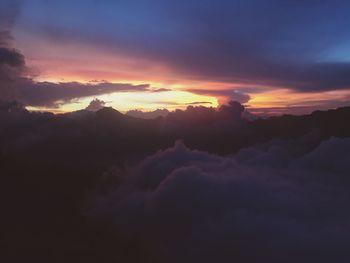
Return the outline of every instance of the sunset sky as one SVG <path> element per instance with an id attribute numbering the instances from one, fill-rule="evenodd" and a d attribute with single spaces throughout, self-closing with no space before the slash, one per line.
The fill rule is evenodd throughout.
<path id="1" fill-rule="evenodd" d="M 76 263 L 350 263 L 350 121 L 350 0 L 0 0 L 0 141 L 1 245 L 0 262 Z"/>
<path id="2" fill-rule="evenodd" d="M 237 100 L 256 112 L 265 113 L 303 113 L 318 109 L 325 109 L 348 105 L 350 97 L 350 34 L 348 28 L 350 24 L 349 1 L 243 0 L 212 1 L 131 0 L 127 1 L 89 0 L 63 0 L 57 1 L 35 0 L 1 0 L 4 4 L 2 18 L 13 36 L 12 45 L 25 56 L 26 64 L 26 77 L 34 80 L 34 84 L 61 87 L 68 91 L 72 82 L 79 82 L 87 86 L 131 84 L 132 88 L 120 90 L 111 88 L 107 91 L 81 93 L 46 103 L 29 103 L 30 109 L 49 109 L 57 111 L 69 111 L 85 108 L 93 98 L 98 98 L 122 112 L 132 109 L 147 110 L 184 108 L 190 105 L 216 106 L 229 100 Z"/>

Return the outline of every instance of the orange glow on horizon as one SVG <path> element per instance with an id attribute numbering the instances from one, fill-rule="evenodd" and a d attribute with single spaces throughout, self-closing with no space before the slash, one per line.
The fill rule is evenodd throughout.
<path id="1" fill-rule="evenodd" d="M 275 90 L 268 92 L 260 94 L 255 94 L 249 102 L 249 106 L 256 108 L 289 107 L 294 106 L 303 107 L 317 105 L 323 102 L 331 100 L 347 101 L 349 97 L 350 92 L 345 90 L 341 91 L 314 92 L 297 92 L 286 89 L 279 90 Z"/>
<path id="2" fill-rule="evenodd" d="M 97 83 L 101 82 L 126 83 L 136 85 L 149 84 L 151 88 L 158 89 L 164 88 L 171 91 L 157 93 L 145 92 L 122 92 L 78 99 L 76 103 L 68 103 L 57 108 L 48 110 L 55 112 L 61 112 L 81 109 L 87 106 L 90 100 L 97 98 L 107 101 L 107 106 L 111 106 L 124 112 L 131 109 L 153 110 L 160 108 L 174 109 L 178 108 L 182 109 L 193 103 L 210 102 L 202 106 L 217 106 L 219 101 L 223 100 L 223 95 L 215 94 L 215 90 L 239 90 L 244 92 L 245 87 L 257 86 L 252 84 L 216 82 L 215 81 L 192 79 L 191 76 L 180 75 L 158 61 L 142 58 L 129 54 L 124 54 L 115 50 L 99 50 L 89 45 L 70 43 L 58 43 L 49 39 L 35 39 L 27 32 L 18 32 L 17 38 L 22 39 L 16 43 L 26 43 L 15 47 L 25 54 L 27 64 L 35 81 L 41 82 L 45 81 L 58 83 L 63 82 Z M 350 91 L 306 92 L 297 92 L 286 89 L 278 89 L 274 88 L 269 91 L 249 92 L 251 99 L 247 104 L 250 108 L 263 109 L 279 107 L 283 108 L 294 107 L 315 107 L 330 100 L 349 101 Z M 207 94 L 195 91 L 196 89 L 214 91 Z"/>

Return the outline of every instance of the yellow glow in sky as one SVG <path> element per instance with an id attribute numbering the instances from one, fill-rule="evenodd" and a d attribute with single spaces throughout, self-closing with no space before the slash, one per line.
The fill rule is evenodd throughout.
<path id="1" fill-rule="evenodd" d="M 207 90 L 211 91 L 228 89 L 244 91 L 248 84 L 240 83 L 226 83 L 207 80 L 199 80 L 186 75 L 180 75 L 159 61 L 155 61 L 148 58 L 142 58 L 113 51 L 96 49 L 88 45 L 67 43 L 57 43 L 49 39 L 37 39 L 25 32 L 18 32 L 17 38 L 21 40 L 17 46 L 25 54 L 28 67 L 32 70 L 32 77 L 37 81 L 62 82 L 78 82 L 85 83 L 97 81 L 105 81 L 113 83 L 127 83 L 135 85 L 147 84 L 156 89 L 163 88 L 173 90 L 165 92 L 121 92 L 77 99 L 74 101 L 54 109 L 39 109 L 43 110 L 49 110 L 54 112 L 71 111 L 83 109 L 95 98 L 105 101 L 107 105 L 123 112 L 134 109 L 149 111 L 161 108 L 171 109 L 183 109 L 192 103 L 207 102 L 201 105 L 216 107 L 222 96 L 214 92 L 207 96 L 194 94 L 185 90 Z M 251 108 L 298 107 L 317 107 L 331 100 L 337 100 L 345 103 L 350 97 L 350 91 L 308 92 L 298 92 L 275 87 L 269 91 L 249 92 L 251 99 L 246 105 Z"/>
<path id="2" fill-rule="evenodd" d="M 340 102 L 344 101 L 344 102 L 348 101 L 349 96 L 350 92 L 346 90 L 333 91 L 323 92 L 300 92 L 300 93 L 286 89 L 282 89 L 278 90 L 275 90 L 259 94 L 253 94 L 251 99 L 248 104 L 253 108 L 260 108 L 283 107 L 299 107 L 316 106 L 328 101 L 332 100 L 336 100 Z"/>
<path id="3" fill-rule="evenodd" d="M 58 113 L 62 111 L 75 111 L 85 109 L 93 99 L 97 98 L 106 102 L 106 107 L 112 107 L 122 112 L 125 112 L 129 110 L 136 109 L 144 111 L 151 111 L 165 108 L 169 110 L 180 109 L 184 109 L 191 104 L 215 107 L 218 107 L 217 99 L 213 97 L 198 95 L 187 92 L 179 91 L 168 91 L 164 92 L 120 92 L 96 96 L 87 97 L 75 100 L 74 102 L 64 104 L 61 109 L 41 109 L 42 110 L 47 110 Z M 40 110 L 40 109 L 31 107 L 30 110 Z"/>

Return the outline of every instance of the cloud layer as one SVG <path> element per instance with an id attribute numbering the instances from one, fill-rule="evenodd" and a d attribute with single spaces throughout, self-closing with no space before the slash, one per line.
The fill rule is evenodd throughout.
<path id="1" fill-rule="evenodd" d="M 109 184 L 107 193 L 95 196 L 92 207 L 89 212 L 90 216 L 113 223 L 116 230 L 126 239 L 142 240 L 162 262 L 261 262 L 262 259 L 269 262 L 346 262 L 350 257 L 347 247 L 350 230 L 349 222 L 350 214 L 347 208 L 350 196 L 347 190 L 349 183 L 347 176 L 350 167 L 349 160 L 350 140 L 332 139 L 323 143 L 312 152 L 300 158 L 293 158 L 286 148 L 271 145 L 266 152 L 252 148 L 243 150 L 233 157 L 225 158 L 187 149 L 182 143 L 177 143 L 174 147 L 149 157 L 126 174 L 120 172 L 108 174 L 117 182 L 114 189 Z"/>
<path id="2" fill-rule="evenodd" d="M 348 1 L 333 1 L 329 0 L 306 2 L 288 0 L 284 1 L 270 0 L 262 2 L 257 0 L 237 1 L 222 0 L 217 2 L 203 1 L 199 4 L 196 0 L 184 1 L 151 1 L 139 0 L 132 3 L 105 1 L 99 6 L 93 0 L 72 2 L 65 0 L 55 4 L 42 2 L 23 4 L 23 15 L 20 20 L 21 24 L 36 30 L 38 38 L 49 40 L 61 45 L 71 45 L 82 44 L 105 50 L 110 55 L 123 53 L 132 60 L 139 59 L 153 65 L 161 65 L 172 72 L 176 72 L 177 79 L 220 81 L 231 83 L 242 83 L 264 87 L 268 86 L 288 88 L 302 92 L 349 89 L 350 85 L 349 71 L 350 65 L 348 45 L 350 36 L 346 31 L 350 20 L 346 10 L 350 9 Z M 90 17 L 97 17 L 100 23 L 94 23 Z M 42 13 L 49 14 L 50 18 L 37 16 Z M 66 20 L 59 19 L 64 15 Z M 83 3 L 85 8 L 81 9 Z"/>
<path id="3" fill-rule="evenodd" d="M 28 112 L 19 103 L 0 102 L 0 158 L 2 222 L 6 229 L 2 233 L 5 240 L 4 251 L 0 256 L 3 262 L 23 262 L 29 259 L 38 262 L 124 262 L 128 263 L 141 262 L 261 262 L 262 258 L 269 262 L 348 262 L 349 224 L 348 204 L 350 199 L 348 191 L 349 139 L 329 139 L 332 135 L 342 138 L 350 136 L 350 126 L 347 121 L 350 117 L 350 107 L 306 116 L 287 116 L 247 121 L 241 118 L 243 107 L 235 102 L 217 109 L 191 106 L 185 111 L 177 111 L 162 118 L 147 120 L 130 117 L 110 108 L 104 108 L 96 112 L 86 110 L 58 115 L 40 112 Z M 172 147 L 177 139 L 183 139 L 187 147 L 180 143 Z"/>
<path id="4" fill-rule="evenodd" d="M 16 37 L 16 46 L 21 47 L 30 59 L 30 64 L 40 61 L 42 69 L 54 73 L 56 68 L 65 68 L 64 64 L 69 64 L 70 71 L 58 71 L 80 76 L 80 72 L 89 72 L 86 80 L 95 79 L 91 71 L 101 78 L 106 71 L 109 77 L 135 79 L 142 83 L 157 82 L 177 84 L 199 82 L 204 86 L 184 88 L 194 93 L 218 97 L 221 104 L 233 99 L 246 104 L 253 96 L 262 91 L 286 88 L 299 94 L 311 92 L 323 94 L 321 101 L 313 101 L 311 97 L 305 97 L 292 104 L 300 109 L 308 103 L 312 104 L 310 109 L 343 106 L 347 102 L 342 96 L 350 88 L 350 75 L 348 42 L 350 38 L 345 32 L 350 21 L 346 12 L 350 5 L 345 1 L 317 1 L 313 4 L 290 1 L 269 0 L 263 3 L 255 0 L 233 2 L 224 0 L 214 4 L 206 0 L 199 6 L 197 1 L 150 1 L 139 0 L 132 3 L 124 3 L 105 1 L 100 5 L 93 1 L 61 1 L 57 2 L 33 1 L 6 1 L 1 2 L 1 14 L 0 23 L 1 63 L 5 64 L 4 52 L 14 52 L 19 56 L 23 56 L 11 47 L 11 31 Z M 33 106 L 56 107 L 62 103 L 70 102 L 80 96 L 97 96 L 105 93 L 124 91 L 144 91 L 142 87 L 126 87 L 110 84 L 108 88 L 87 84 L 77 88 L 77 83 L 60 84 L 50 83 L 37 83 L 28 79 L 22 79 L 18 85 L 18 90 L 14 91 L 11 85 L 1 85 L 2 93 L 8 97 L 15 94 L 21 98 L 25 104 Z M 0 78 L 13 78 L 23 72 L 21 67 L 12 67 L 11 72 L 2 66 Z M 218 82 L 226 87 L 242 87 L 238 89 L 227 90 L 212 84 Z M 327 94 L 321 92 L 337 90 L 325 104 Z M 156 91 L 169 91 L 166 86 Z M 92 22 L 91 17 L 96 17 L 98 23 Z M 276 107 L 284 106 L 281 100 Z M 57 79 L 66 76 L 56 75 Z"/>
<path id="5" fill-rule="evenodd" d="M 63 83 L 41 82 L 37 82 L 27 79 L 22 79 L 17 84 L 17 88 L 19 95 L 18 99 L 26 105 L 30 106 L 34 106 L 57 107 L 61 104 L 68 103 L 75 99 L 78 99 L 84 97 L 95 96 L 117 92 L 127 92 L 138 91 L 136 92 L 148 91 L 149 87 L 147 84 L 141 85 L 137 85 L 117 83 L 81 84 L 77 82 Z"/>
<path id="6" fill-rule="evenodd" d="M 27 106 L 46 107 L 54 108 L 77 99 L 84 97 L 95 96 L 117 92 L 160 92 L 157 90 L 153 90 L 148 84 L 136 85 L 120 83 L 111 83 L 107 82 L 91 83 L 86 84 L 77 82 L 62 83 L 44 82 L 37 82 L 30 78 L 24 76 L 27 70 L 24 55 L 19 51 L 11 47 L 13 40 L 10 30 L 4 30 L 0 32 L 0 99 L 5 100 L 17 100 Z"/>
<path id="7" fill-rule="evenodd" d="M 251 98 L 250 95 L 244 93 L 236 90 L 234 89 L 225 89 L 221 90 L 215 89 L 188 89 L 187 91 L 197 94 L 212 96 L 219 98 L 219 103 L 221 104 L 225 104 L 229 102 L 230 101 L 236 101 L 242 104 L 249 102 Z"/>

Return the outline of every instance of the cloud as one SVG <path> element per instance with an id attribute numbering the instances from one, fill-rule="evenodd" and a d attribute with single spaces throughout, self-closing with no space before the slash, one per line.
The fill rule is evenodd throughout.
<path id="1" fill-rule="evenodd" d="M 286 149 L 272 145 L 265 151 L 254 149 L 246 149 L 234 156 L 226 158 L 187 149 L 182 143 L 177 143 L 175 147 L 158 153 L 145 159 L 142 163 L 125 174 L 121 173 L 109 175 L 117 177 L 118 186 L 104 194 L 95 196 L 89 215 L 100 220 L 112 221 L 116 230 L 127 239 L 132 238 L 143 241 L 163 262 L 261 262 L 262 257 L 267 262 L 312 262 L 329 261 L 346 262 L 350 257 L 347 245 L 349 241 L 349 224 L 350 214 L 347 208 L 350 196 L 347 190 L 349 183 L 346 176 L 350 168 L 349 157 L 346 153 L 350 150 L 350 140 L 332 139 L 325 142 L 312 152 L 300 158 L 293 158 Z"/>
<path id="2" fill-rule="evenodd" d="M 78 1 L 73 4 L 65 0 L 58 3 L 23 3 L 16 36 L 21 40 L 21 26 L 30 25 L 37 28 L 31 31 L 31 37 L 41 43 L 49 38 L 62 47 L 88 45 L 90 50 L 101 50 L 101 57 L 112 57 L 116 54 L 121 54 L 132 61 L 132 65 L 126 71 L 140 70 L 150 68 L 165 68 L 176 75 L 176 82 L 185 79 L 205 81 L 237 82 L 245 84 L 246 88 L 227 90 L 188 90 L 194 93 L 219 97 L 220 104 L 224 104 L 232 100 L 245 104 L 251 99 L 248 93 L 262 89 L 287 88 L 297 90 L 301 92 L 346 89 L 350 87 L 349 64 L 345 58 L 341 61 L 331 57 L 332 50 L 337 50 L 338 43 L 347 43 L 347 37 L 341 29 L 347 27 L 348 17 L 343 10 L 347 9 L 348 3 L 340 1 L 335 4 L 324 0 L 316 9 L 308 3 L 295 3 L 288 1 L 283 4 L 275 0 L 269 0 L 263 5 L 257 1 L 222 1 L 218 4 L 206 3 L 199 9 L 196 1 L 180 1 L 173 3 L 166 1 L 160 4 L 150 3 L 147 9 L 142 8 L 144 1 L 138 1 L 134 5 L 123 3 L 116 7 L 116 3 L 109 2 L 101 9 L 91 1 L 84 4 L 90 7 L 82 11 Z M 27 105 L 42 107 L 54 107 L 81 97 L 100 95 L 102 91 L 92 91 L 93 85 L 88 84 L 79 89 L 75 83 L 66 84 L 42 83 L 21 79 L 14 90 L 13 85 L 1 85 L 2 93 L 12 97 L 17 96 Z M 19 7 L 17 1 L 1 1 L 1 22 L 3 26 L 0 35 L 0 43 L 7 43 L 12 41 L 9 33 L 18 17 Z M 134 91 L 131 87 L 127 89 L 115 86 L 115 88 L 103 88 L 103 92 Z M 139 87 L 135 91 L 163 92 L 170 91 L 164 88 L 156 89 Z M 124 15 L 133 10 L 139 6 L 139 19 Z M 23 71 L 7 71 L 5 75 L 13 79 Z M 332 11 L 340 17 L 338 25 L 332 18 Z M 91 14 L 100 18 L 98 24 L 91 22 Z M 118 35 L 110 26 L 113 21 L 118 25 Z M 119 16 L 109 14 L 105 9 L 121 12 Z M 340 106 L 344 105 L 343 101 L 336 99 L 332 105 Z M 86 55 L 86 49 L 84 53 L 74 52 L 77 58 Z M 42 17 L 43 12 L 52 18 L 48 21 Z M 173 12 L 181 13 L 186 7 L 181 19 Z M 57 18 L 66 17 L 70 24 Z M 7 51 L 20 53 L 7 47 Z M 136 25 L 131 29 L 126 25 Z M 35 23 L 30 22 L 36 17 Z M 265 88 L 250 88 L 255 86 Z M 142 61 L 140 66 L 137 61 Z"/>
<path id="3" fill-rule="evenodd" d="M 218 108 L 199 106 L 195 106 L 191 105 L 186 108 L 186 110 L 176 110 L 168 114 L 165 120 L 165 126 L 170 130 L 183 129 L 188 130 L 189 134 L 197 130 L 203 134 L 198 134 L 198 139 L 201 135 L 206 134 L 215 133 L 218 129 L 229 130 L 233 129 L 234 126 L 239 126 L 243 123 L 242 116 L 245 109 L 242 105 L 237 102 L 232 101 L 227 104 L 222 105 Z M 205 132 L 202 131 L 205 129 Z"/>
<path id="4" fill-rule="evenodd" d="M 7 199 L 2 208 L 2 218 L 8 229 L 3 234 L 8 242 L 8 251 L 24 252 L 11 254 L 11 259 L 20 262 L 31 259 L 37 262 L 53 262 L 59 257 L 59 262 L 198 262 L 261 262 L 262 258 L 269 262 L 348 262 L 349 226 L 349 139 L 331 139 L 318 146 L 320 142 L 332 136 L 349 137 L 350 127 L 348 123 L 350 108 L 315 113 L 308 116 L 287 116 L 249 122 L 241 121 L 242 106 L 235 102 L 218 108 L 191 107 L 186 111 L 171 112 L 168 117 L 146 120 L 126 116 L 110 108 L 104 108 L 96 112 L 82 111 L 57 115 L 40 112 L 29 112 L 17 103 L 0 102 L 0 153 L 2 178 L 1 193 Z M 96 189 L 88 201 L 89 207 L 82 201 L 92 189 Z M 177 139 L 183 139 L 187 147 L 180 143 L 172 147 Z"/>
<path id="5" fill-rule="evenodd" d="M 147 112 L 146 112 L 139 110 L 131 110 L 127 112 L 126 111 L 126 115 L 128 115 L 136 118 L 149 119 L 153 119 L 159 117 L 164 117 L 168 115 L 169 113 L 170 112 L 166 109 L 156 109 L 158 110 Z"/>
<path id="6" fill-rule="evenodd" d="M 16 94 L 13 82 L 18 79 L 25 69 L 25 59 L 23 55 L 17 50 L 13 48 L 13 37 L 11 33 L 12 28 L 19 13 L 19 2 L 16 0 L 13 1 L 9 0 L 4 0 L 0 2 L 0 99 L 11 99 L 15 98 Z"/>
<path id="7" fill-rule="evenodd" d="M 20 1 L 15 1 L 5 0 L 0 2 L 0 94 L 0 99 L 9 101 L 14 100 L 18 100 L 26 106 L 45 107 L 54 108 L 58 107 L 62 104 L 67 103 L 79 98 L 119 92 L 130 92 L 134 91 L 141 92 L 160 92 L 169 91 L 166 89 L 152 89 L 149 84 L 134 85 L 125 83 L 91 82 L 86 84 L 77 82 L 62 83 L 44 82 L 38 82 L 34 80 L 29 76 L 24 76 L 27 70 L 25 60 L 25 56 L 18 50 L 12 47 L 14 39 L 12 35 L 13 26 L 18 16 L 20 7 Z"/>
<path id="8" fill-rule="evenodd" d="M 18 100 L 27 106 L 46 107 L 57 107 L 62 104 L 68 103 L 75 99 L 86 97 L 112 93 L 117 92 L 154 92 L 148 84 L 135 85 L 123 83 L 95 82 L 87 83 L 72 82 L 64 83 L 42 82 L 37 82 L 27 77 L 22 77 L 26 69 L 25 64 L 25 57 L 18 51 L 9 47 L 0 45 L 0 98 L 5 99 L 14 99 Z M 8 32 L 3 32 L 0 36 L 0 43 L 7 44 L 11 36 Z"/>
<path id="9" fill-rule="evenodd" d="M 15 22 L 15 21 L 19 14 L 20 8 L 20 4 L 18 0 L 1 0 L 0 5 L 0 31 L 5 30 L 11 30 Z"/>
<path id="10" fill-rule="evenodd" d="M 0 62 L 2 67 L 17 68 L 19 67 L 20 68 L 24 66 L 24 56 L 17 51 L 16 50 L 3 47 L 0 47 Z"/>
<path id="11" fill-rule="evenodd" d="M 91 111 L 98 111 L 104 108 L 106 103 L 103 101 L 96 98 L 97 99 L 92 100 L 86 109 L 86 110 Z"/>
<path id="12" fill-rule="evenodd" d="M 194 102 L 188 103 L 185 105 L 199 105 L 212 104 L 211 102 L 201 101 L 197 101 L 199 102 Z"/>
<path id="13" fill-rule="evenodd" d="M 164 88 L 159 88 L 157 89 L 152 89 L 151 92 L 167 92 L 172 91 L 172 89 Z"/>
<path id="14" fill-rule="evenodd" d="M 0 31 L 0 98 L 5 99 L 13 99 L 16 97 L 15 82 L 21 75 L 25 70 L 25 59 L 23 55 L 18 51 L 14 49 L 10 46 L 11 44 L 11 35 L 9 31 Z"/>
<path id="15" fill-rule="evenodd" d="M 95 82 L 86 83 L 72 82 L 64 83 L 42 82 L 38 82 L 24 75 L 27 69 L 25 63 L 25 57 L 21 52 L 11 47 L 13 39 L 10 30 L 0 31 L 0 98 L 6 100 L 17 100 L 27 106 L 56 108 L 63 104 L 71 102 L 76 99 L 84 97 L 94 96 L 118 92 L 160 92 L 169 91 L 166 89 L 152 89 L 149 84 L 134 85 L 125 83 Z"/>
<path id="16" fill-rule="evenodd" d="M 225 104 L 231 101 L 236 101 L 242 104 L 249 102 L 251 98 L 250 97 L 249 95 L 237 90 L 233 89 L 224 89 L 220 90 L 214 89 L 189 89 L 186 91 L 197 94 L 210 96 L 214 96 L 218 98 L 220 104 Z"/>
<path id="17" fill-rule="evenodd" d="M 254 114 L 260 117 L 272 116 L 289 115 L 305 115 L 310 114 L 315 111 L 322 110 L 334 109 L 340 107 L 348 107 L 349 103 L 349 96 L 344 96 L 344 98 L 337 100 L 332 100 L 314 101 L 308 106 L 306 102 L 304 106 L 292 105 L 287 106 L 289 107 L 275 107 L 257 108 L 248 107 L 249 112 Z"/>
<path id="18" fill-rule="evenodd" d="M 104 82 L 106 83 L 90 84 L 84 84 L 76 82 L 64 83 L 39 82 L 35 82 L 29 79 L 21 79 L 17 84 L 17 88 L 20 95 L 19 100 L 28 106 L 52 107 L 56 107 L 60 105 L 82 97 L 94 96 L 116 92 L 146 91 L 149 89 L 149 85 L 145 84 L 143 85 L 139 85 L 112 83 Z"/>
<path id="19" fill-rule="evenodd" d="M 10 43 L 13 39 L 10 32 L 7 30 L 3 30 L 1 31 L 0 32 L 0 47 L 6 47 L 10 45 Z"/>
<path id="20" fill-rule="evenodd" d="M 49 22 L 42 18 L 36 19 L 38 29 L 47 38 L 54 39 L 56 43 L 72 44 L 81 43 L 88 44 L 99 49 L 107 50 L 111 54 L 124 54 L 132 58 L 137 58 L 165 66 L 176 74 L 178 78 L 227 82 L 232 83 L 245 83 L 250 85 L 271 86 L 275 88 L 288 88 L 304 92 L 343 89 L 349 89 L 350 85 L 349 71 L 350 65 L 347 58 L 348 50 L 342 51 L 340 46 L 347 46 L 349 35 L 346 30 L 350 21 L 347 11 L 350 4 L 346 1 L 318 1 L 315 9 L 315 3 L 271 0 L 262 2 L 257 0 L 239 1 L 222 0 L 218 3 L 206 1 L 199 8 L 198 1 L 165 1 L 161 3 L 150 1 L 145 9 L 146 1 L 138 1 L 134 3 L 120 3 L 108 2 L 101 9 L 90 0 L 85 11 L 80 9 L 80 0 L 73 4 L 66 0 L 55 5 L 63 8 L 51 8 L 51 3 L 28 8 L 28 20 L 36 18 L 35 10 L 46 10 L 53 17 Z M 89 18 L 93 15 L 99 19 L 99 24 L 94 23 Z M 119 25 L 117 34 L 111 24 Z M 71 19 L 64 21 L 60 19 L 63 15 Z M 139 10 L 135 16 L 127 15 L 135 13 L 135 9 Z M 107 12 L 115 9 L 115 13 Z"/>

